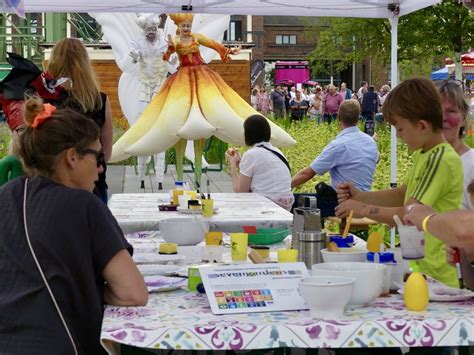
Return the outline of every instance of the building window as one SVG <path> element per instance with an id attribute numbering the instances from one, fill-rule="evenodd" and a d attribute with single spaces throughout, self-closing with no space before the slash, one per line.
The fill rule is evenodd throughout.
<path id="1" fill-rule="evenodd" d="M 276 44 L 279 45 L 296 45 L 296 35 L 276 35 Z"/>
<path id="2" fill-rule="evenodd" d="M 225 31 L 224 36 L 224 41 L 241 41 L 242 39 L 242 21 L 237 21 L 231 20 L 229 24 L 228 30 Z"/>

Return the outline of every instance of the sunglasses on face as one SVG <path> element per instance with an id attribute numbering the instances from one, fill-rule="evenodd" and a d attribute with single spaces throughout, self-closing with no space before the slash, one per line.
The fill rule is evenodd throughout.
<path id="1" fill-rule="evenodd" d="M 89 148 L 85 148 L 80 150 L 80 153 L 85 154 L 91 154 L 95 156 L 96 158 L 97 164 L 97 168 L 98 168 L 105 165 L 105 155 L 103 151 L 102 150 L 98 151 Z"/>

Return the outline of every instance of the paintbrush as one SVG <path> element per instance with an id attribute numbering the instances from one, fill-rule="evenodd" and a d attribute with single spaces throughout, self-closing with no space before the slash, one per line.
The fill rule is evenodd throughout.
<path id="1" fill-rule="evenodd" d="M 454 248 L 455 252 L 454 257 L 454 261 L 460 288 L 462 289 L 464 288 L 464 284 L 461 271 L 461 261 L 460 252 L 458 248 Z"/>
<path id="2" fill-rule="evenodd" d="M 210 199 L 211 199 L 210 192 L 210 181 L 211 180 L 207 179 L 207 198 Z"/>

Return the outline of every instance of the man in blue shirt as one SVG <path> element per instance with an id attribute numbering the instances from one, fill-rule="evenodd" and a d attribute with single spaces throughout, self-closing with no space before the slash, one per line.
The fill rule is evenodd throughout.
<path id="1" fill-rule="evenodd" d="M 341 131 L 334 140 L 330 142 L 317 158 L 307 167 L 299 171 L 292 179 L 292 188 L 300 185 L 313 178 L 316 174 L 321 175 L 329 172 L 331 178 L 330 185 L 334 190 L 338 184 L 345 182 L 352 182 L 360 191 L 370 191 L 375 169 L 379 155 L 376 143 L 370 136 L 360 131 L 357 126 L 360 113 L 360 104 L 355 100 L 345 100 L 341 105 L 338 112 L 338 121 L 341 127 Z"/>

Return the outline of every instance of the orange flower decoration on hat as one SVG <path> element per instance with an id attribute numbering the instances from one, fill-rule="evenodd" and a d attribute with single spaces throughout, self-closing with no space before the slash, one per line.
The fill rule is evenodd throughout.
<path id="1" fill-rule="evenodd" d="M 191 22 L 192 22 L 194 15 L 190 13 L 174 13 L 168 15 L 176 25 L 178 25 L 184 22 L 190 21 Z"/>
<path id="2" fill-rule="evenodd" d="M 51 118 L 53 113 L 56 111 L 56 107 L 50 104 L 43 104 L 43 111 L 37 114 L 32 123 L 31 127 L 36 129 L 37 128 L 44 123 L 47 119 Z"/>

